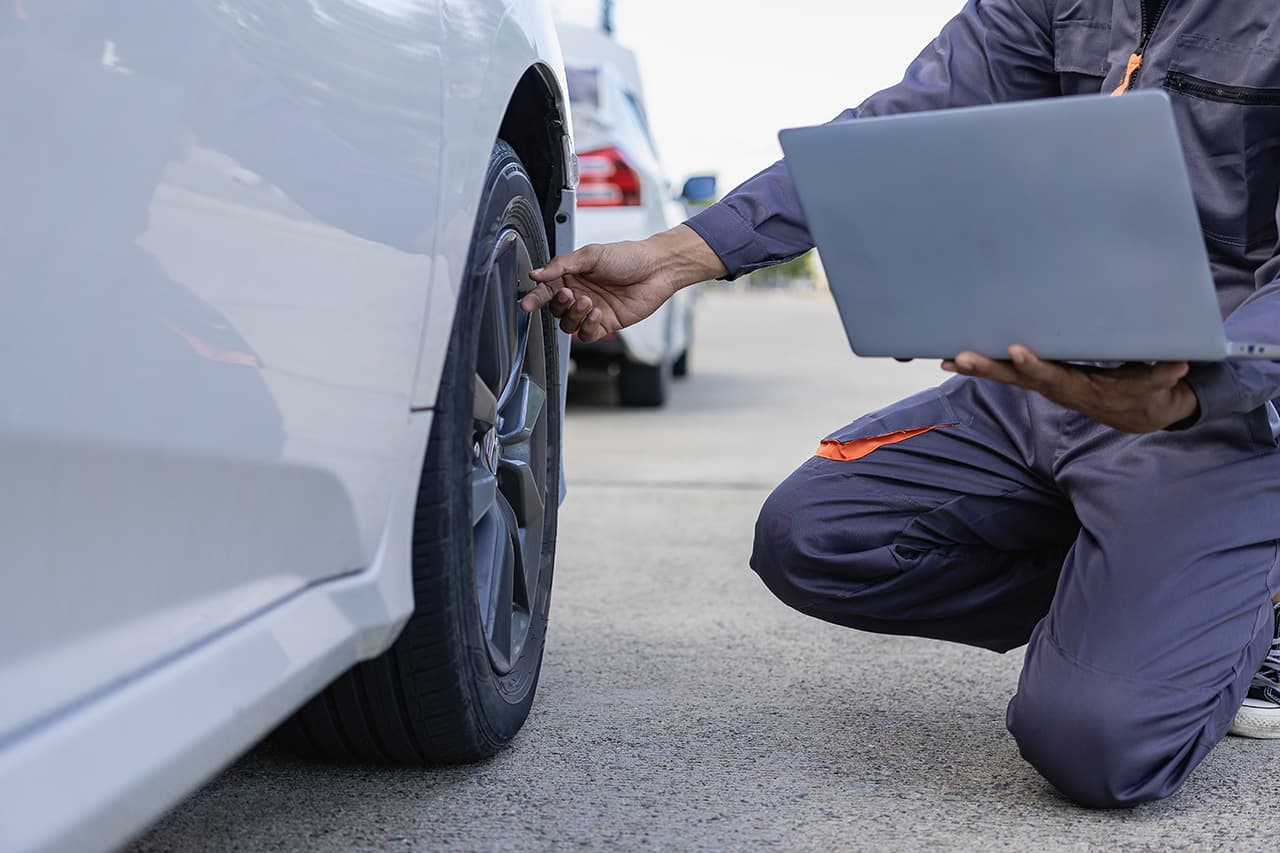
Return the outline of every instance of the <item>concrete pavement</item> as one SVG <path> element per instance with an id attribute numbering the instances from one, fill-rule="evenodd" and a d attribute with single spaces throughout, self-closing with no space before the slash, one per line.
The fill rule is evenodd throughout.
<path id="1" fill-rule="evenodd" d="M 312 850 L 775 849 L 924 850 L 1262 849 L 1272 847 L 1278 823 L 1280 744 L 1229 739 L 1212 754 L 1178 797 L 1128 811 L 1088 813 L 1063 800 L 1021 760 L 1003 726 L 1004 706 L 1015 687 L 1020 659 L 930 641 L 865 635 L 809 620 L 776 604 L 746 567 L 755 512 L 773 484 L 809 455 L 821 436 L 855 416 L 943 377 L 935 363 L 859 362 L 848 353 L 832 304 L 820 297 L 715 293 L 701 303 L 693 374 L 663 412 L 623 411 L 610 406 L 607 385 L 575 388 L 567 428 L 570 497 L 563 510 L 552 623 L 538 703 L 515 748 L 481 767 L 439 770 L 326 767 L 257 749 L 184 804 L 135 846 L 142 850 Z"/>

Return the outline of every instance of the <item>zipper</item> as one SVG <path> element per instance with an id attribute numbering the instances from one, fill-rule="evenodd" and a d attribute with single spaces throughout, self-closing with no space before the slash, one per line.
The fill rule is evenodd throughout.
<path id="1" fill-rule="evenodd" d="M 1160 0 L 1153 15 L 1149 14 L 1150 4 L 1147 0 L 1142 0 L 1141 6 L 1142 14 L 1142 29 L 1141 40 L 1136 53 L 1142 56 L 1150 41 L 1154 31 L 1169 4 L 1169 0 Z"/>
<path id="2" fill-rule="evenodd" d="M 1141 25 L 1140 40 L 1134 52 L 1129 58 L 1123 79 L 1112 95 L 1119 95 L 1136 88 L 1139 73 L 1142 67 L 1146 50 L 1155 31 L 1171 0 L 1160 0 L 1153 10 L 1151 0 L 1141 0 Z"/>
<path id="3" fill-rule="evenodd" d="M 1280 106 L 1280 88 L 1259 88 L 1225 85 L 1206 80 L 1180 72 L 1172 71 L 1166 75 L 1164 84 L 1165 88 L 1185 95 L 1206 100 L 1248 106 Z"/>

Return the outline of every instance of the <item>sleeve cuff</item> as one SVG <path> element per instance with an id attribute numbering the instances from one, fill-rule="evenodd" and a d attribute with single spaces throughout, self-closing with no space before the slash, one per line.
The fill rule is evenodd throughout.
<path id="1" fill-rule="evenodd" d="M 743 217 L 722 202 L 718 202 L 698 213 L 685 223 L 701 237 L 724 264 L 729 273 L 722 280 L 731 281 L 753 268 L 754 254 L 752 248 L 758 238 L 755 231 Z"/>
<path id="2" fill-rule="evenodd" d="M 1237 411 L 1240 394 L 1234 372 L 1228 362 L 1195 364 L 1184 378 L 1195 394 L 1199 405 L 1198 414 L 1175 424 L 1167 429 L 1173 430 L 1181 430 Z"/>

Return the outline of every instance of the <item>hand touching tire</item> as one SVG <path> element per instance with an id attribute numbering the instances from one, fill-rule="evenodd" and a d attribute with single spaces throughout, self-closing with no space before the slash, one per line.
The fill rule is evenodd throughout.
<path id="1" fill-rule="evenodd" d="M 691 229 L 684 225 L 642 241 L 586 246 L 567 255 L 556 257 L 544 267 L 530 274 L 538 286 L 521 300 L 523 309 L 532 312 L 547 306 L 560 321 L 561 329 L 587 342 L 597 341 L 650 316 L 679 289 L 690 284 L 725 275 L 727 270 L 703 240 Z"/>

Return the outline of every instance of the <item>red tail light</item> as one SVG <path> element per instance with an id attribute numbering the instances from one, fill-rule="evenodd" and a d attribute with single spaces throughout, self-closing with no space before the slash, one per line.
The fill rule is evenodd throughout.
<path id="1" fill-rule="evenodd" d="M 641 205 L 641 176 L 630 166 L 620 149 L 611 147 L 579 154 L 580 180 L 578 191 L 578 206 L 583 207 L 606 207 L 637 206 Z"/>

